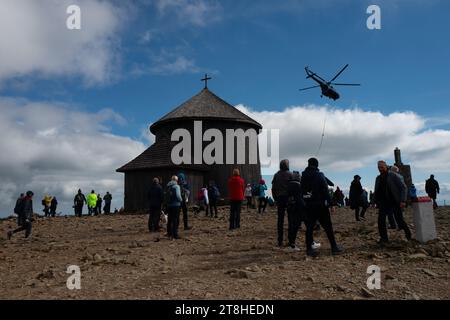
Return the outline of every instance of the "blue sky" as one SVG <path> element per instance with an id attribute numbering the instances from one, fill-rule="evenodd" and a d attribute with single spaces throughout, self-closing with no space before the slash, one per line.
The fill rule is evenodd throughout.
<path id="1" fill-rule="evenodd" d="M 333 180 L 347 188 L 354 173 L 359 173 L 370 187 L 376 174 L 376 158 L 393 156 L 393 147 L 404 149 L 403 160 L 413 166 L 413 176 L 420 184 L 434 168 L 430 161 L 436 163 L 436 177 L 450 189 L 450 170 L 445 168 L 450 157 L 443 139 L 447 140 L 450 121 L 448 78 L 450 71 L 450 43 L 448 39 L 450 5 L 448 1 L 330 1 L 271 1 L 143 0 L 130 2 L 89 0 L 63 1 L 56 7 L 44 0 L 39 8 L 31 0 L 19 4 L 6 0 L 8 9 L 0 9 L 0 19 L 12 12 L 28 12 L 24 24 L 17 24 L 15 31 L 8 31 L 8 18 L 0 24 L 5 53 L 0 55 L 9 67 L 0 68 L 0 95 L 4 106 L 9 105 L 11 117 L 16 120 L 13 110 L 36 110 L 37 103 L 50 112 L 64 110 L 61 120 L 85 115 L 92 120 L 92 127 L 84 129 L 93 137 L 99 134 L 122 138 L 127 146 L 120 160 L 131 158 L 149 144 L 144 133 L 147 126 L 202 89 L 200 79 L 205 72 L 213 76 L 209 88 L 233 105 L 239 105 L 264 124 L 269 111 L 275 113 L 293 128 L 288 135 L 280 134 L 283 140 L 301 139 L 306 133 L 293 130 L 299 125 L 288 122 L 294 112 L 323 110 L 314 116 L 316 130 L 307 138 L 313 140 L 285 154 L 297 159 L 293 164 L 301 169 L 303 159 L 312 156 L 319 143 L 324 119 L 328 119 L 324 145 L 320 155 L 325 158 L 324 169 Z M 329 143 L 339 144 L 339 131 L 353 126 L 358 119 L 370 127 L 372 119 L 381 116 L 388 118 L 397 113 L 402 115 L 396 120 L 385 121 L 390 127 L 382 129 L 392 134 L 371 136 L 371 143 L 387 144 L 386 148 L 375 154 L 358 148 L 373 149 L 373 145 L 343 144 L 350 156 L 341 160 Z M 319 89 L 299 92 L 299 88 L 314 84 L 304 76 L 305 65 L 329 80 L 347 63 L 351 65 L 340 78 L 341 82 L 360 82 L 362 87 L 340 87 L 341 99 L 335 102 L 320 98 Z M 6 154 L 0 162 L 0 173 L 9 184 L 1 192 L 8 193 L 0 207 L 3 211 L 19 189 L 35 185 L 24 183 L 14 187 L 14 179 L 7 174 L 12 167 Z M 80 4 L 82 12 L 82 31 L 69 31 L 64 28 L 65 8 L 70 3 Z M 70 191 L 57 189 L 67 175 L 63 169 L 57 172 L 48 168 L 46 190 L 69 200 Z M 370 30 L 366 28 L 367 6 L 377 4 L 381 8 L 382 30 Z M 121 181 L 121 177 L 111 170 L 119 161 L 105 161 L 105 168 L 89 174 L 96 179 Z M 49 123 L 43 139 L 55 134 L 58 142 L 70 137 L 69 133 L 56 130 Z M 351 164 L 361 151 L 365 159 L 352 170 Z M 422 148 L 429 143 L 431 148 L 417 151 L 414 147 L 415 140 Z M 364 128 L 349 133 L 348 138 L 365 132 Z M 393 138 L 405 131 L 409 133 L 397 141 Z M 411 120 L 415 123 L 411 129 L 405 123 L 396 123 Z M 121 189 L 118 183 L 109 185 L 120 193 Z M 31 32 L 34 36 L 32 42 L 24 40 Z M 30 170 L 30 175 L 36 174 L 28 162 L 24 160 Z M 331 165 L 342 160 L 346 163 L 341 166 Z M 104 156 L 118 159 L 113 152 Z M 88 175 L 82 184 L 88 188 Z M 112 177 L 104 177 L 110 171 Z"/>

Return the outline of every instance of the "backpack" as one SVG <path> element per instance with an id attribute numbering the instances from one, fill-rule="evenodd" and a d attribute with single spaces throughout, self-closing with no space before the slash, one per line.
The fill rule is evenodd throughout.
<path id="1" fill-rule="evenodd" d="M 252 186 L 252 196 L 259 196 L 260 193 L 259 188 L 259 183 L 257 186 L 256 184 Z"/>
<path id="2" fill-rule="evenodd" d="M 46 202 L 45 199 L 41 199 L 43 200 L 41 202 L 43 206 L 46 206 Z"/>
<path id="3" fill-rule="evenodd" d="M 75 198 L 76 205 L 82 206 L 84 204 L 84 200 L 82 195 L 78 194 L 77 194 Z"/>
<path id="4" fill-rule="evenodd" d="M 24 203 L 23 199 L 18 199 L 15 206 L 14 211 L 15 214 L 21 214 L 21 213 L 23 210 L 23 201 Z"/>
<path id="5" fill-rule="evenodd" d="M 167 187 L 165 192 L 164 195 L 164 203 L 167 205 L 176 201 L 177 199 L 176 194 L 176 190 L 174 185 L 172 185 Z"/>
<path id="6" fill-rule="evenodd" d="M 261 194 L 262 186 L 263 185 L 259 184 L 255 187 L 255 196 L 258 196 L 258 198 Z"/>
<path id="7" fill-rule="evenodd" d="M 204 199 L 204 194 L 202 190 L 199 190 L 197 194 L 197 200 L 199 201 L 203 201 Z"/>
<path id="8" fill-rule="evenodd" d="M 218 199 L 220 197 L 220 193 L 217 187 L 218 186 L 212 186 L 208 188 L 208 195 L 213 199 Z"/>

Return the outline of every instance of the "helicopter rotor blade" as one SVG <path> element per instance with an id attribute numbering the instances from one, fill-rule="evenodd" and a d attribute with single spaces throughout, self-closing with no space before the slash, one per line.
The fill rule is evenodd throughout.
<path id="1" fill-rule="evenodd" d="M 339 86 L 361 86 L 361 84 L 355 84 L 339 83 L 331 83 L 332 85 Z"/>
<path id="2" fill-rule="evenodd" d="M 314 86 L 305 88 L 299 89 L 299 91 L 303 91 L 311 89 L 321 87 L 318 85 Z"/>
<path id="3" fill-rule="evenodd" d="M 333 79 L 329 81 L 331 83 L 332 82 L 340 76 L 343 72 L 349 65 L 350 64 L 348 64 L 344 66 Z"/>

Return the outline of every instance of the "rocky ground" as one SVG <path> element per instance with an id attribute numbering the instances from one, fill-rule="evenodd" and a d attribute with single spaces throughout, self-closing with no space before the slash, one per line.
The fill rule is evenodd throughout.
<path id="1" fill-rule="evenodd" d="M 322 243 L 320 258 L 307 258 L 304 251 L 294 252 L 276 247 L 276 214 L 272 208 L 263 216 L 243 210 L 240 231 L 228 231 L 227 212 L 225 208 L 220 209 L 219 218 L 213 219 L 200 216 L 191 218 L 193 229 L 187 232 L 181 232 L 182 240 L 170 241 L 161 234 L 159 239 L 146 231 L 147 216 L 140 216 L 62 217 L 51 219 L 36 219 L 32 240 L 23 240 L 23 234 L 18 234 L 10 241 L 6 240 L 6 231 L 16 226 L 14 219 L 0 221 L 0 299 L 450 299 L 449 277 L 450 267 L 450 207 L 437 209 L 436 217 L 439 239 L 426 245 L 404 241 L 403 233 L 390 230 L 391 247 L 379 248 L 377 244 L 376 211 L 369 210 L 366 222 L 355 223 L 350 209 L 338 209 L 333 216 L 336 237 L 346 250 L 342 256 L 331 256 L 324 232 L 318 232 L 314 237 Z M 367 268 L 374 264 L 381 268 L 381 289 L 368 291 L 366 286 Z M 69 276 L 66 272 L 68 265 L 78 265 L 81 270 L 81 290 L 67 290 L 66 281 Z M 304 232 L 300 231 L 298 240 L 303 249 Z M 407 210 L 407 220 L 412 227 L 412 212 Z"/>

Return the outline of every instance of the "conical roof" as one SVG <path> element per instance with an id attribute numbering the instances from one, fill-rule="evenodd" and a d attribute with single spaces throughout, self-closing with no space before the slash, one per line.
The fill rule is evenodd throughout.
<path id="1" fill-rule="evenodd" d="M 150 127 L 151 132 L 155 134 L 159 126 L 168 122 L 191 120 L 226 120 L 246 123 L 258 130 L 262 128 L 260 124 L 231 105 L 216 95 L 207 88 L 205 88 L 199 93 L 175 109 L 164 116 Z"/>

